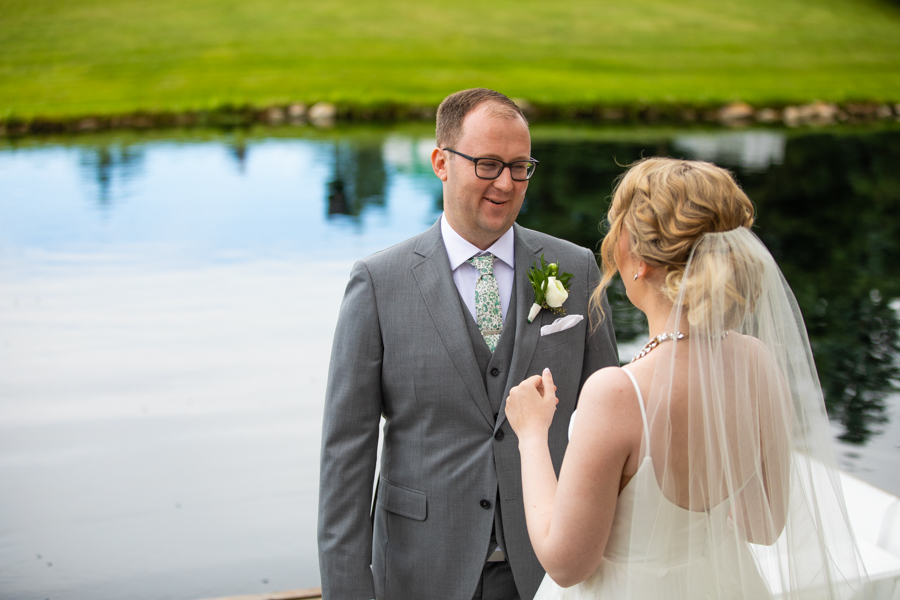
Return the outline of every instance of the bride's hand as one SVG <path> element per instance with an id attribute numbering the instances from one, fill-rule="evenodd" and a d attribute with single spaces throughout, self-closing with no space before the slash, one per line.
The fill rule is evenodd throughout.
<path id="1" fill-rule="evenodd" d="M 552 375 L 549 369 L 544 369 L 542 376 L 535 375 L 525 380 L 520 384 L 511 389 L 506 404 L 505 413 L 510 424 L 520 440 L 530 435 L 546 435 L 552 421 L 558 402 L 555 392 L 556 387 L 553 383 Z"/>

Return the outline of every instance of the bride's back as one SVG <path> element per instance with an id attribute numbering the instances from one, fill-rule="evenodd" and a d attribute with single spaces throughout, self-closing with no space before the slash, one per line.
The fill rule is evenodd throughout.
<path id="1" fill-rule="evenodd" d="M 647 409 L 650 438 L 641 451 L 651 456 L 659 488 L 670 502 L 688 510 L 706 511 L 739 494 L 742 507 L 757 513 L 775 510 L 775 498 L 782 496 L 789 458 L 790 392 L 771 354 L 757 338 L 730 331 L 711 352 L 701 344 L 691 344 L 690 337 L 662 346 L 644 371 Z"/>

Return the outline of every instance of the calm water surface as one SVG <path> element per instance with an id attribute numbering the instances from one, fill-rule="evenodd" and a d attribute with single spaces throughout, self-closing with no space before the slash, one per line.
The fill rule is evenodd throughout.
<path id="1" fill-rule="evenodd" d="M 0 507 L 0 598 L 190 599 L 318 586 L 315 529 L 320 423 L 331 338 L 351 262 L 422 231 L 440 215 L 440 186 L 427 160 L 434 143 L 427 131 L 315 133 L 284 139 L 279 132 L 155 138 L 116 135 L 0 145 Z M 900 196 L 876 157 L 900 158 L 898 133 L 787 135 L 779 131 L 591 134 L 536 129 L 533 153 L 541 161 L 519 222 L 593 247 L 600 236 L 596 225 L 620 165 L 646 154 L 667 154 L 710 159 L 733 168 L 760 210 L 760 235 L 773 250 L 803 304 L 834 420 L 841 466 L 894 493 L 900 493 L 900 401 L 893 389 L 898 347 L 897 224 Z M 641 322 L 612 291 L 624 359 L 642 344 Z"/>

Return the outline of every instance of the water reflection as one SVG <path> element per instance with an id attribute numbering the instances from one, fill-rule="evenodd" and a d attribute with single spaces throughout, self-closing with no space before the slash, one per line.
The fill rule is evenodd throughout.
<path id="1" fill-rule="evenodd" d="M 338 216 L 358 217 L 367 206 L 384 206 L 387 177 L 381 143 L 351 143 L 344 141 L 333 143 L 333 160 L 332 175 L 327 186 L 327 215 L 331 217 Z"/>
<path id="2" fill-rule="evenodd" d="M 114 197 L 122 197 L 126 196 L 125 185 L 141 172 L 144 158 L 144 154 L 141 148 L 128 145 L 100 145 L 102 146 L 83 148 L 80 153 L 79 163 L 88 179 L 96 183 L 96 201 L 99 208 L 106 210 L 110 209 Z"/>
<path id="3" fill-rule="evenodd" d="M 235 140 L 228 146 L 230 154 L 231 154 L 238 166 L 239 173 L 244 173 L 246 167 L 248 151 L 248 146 L 246 140 L 241 137 Z"/>
<path id="4" fill-rule="evenodd" d="M 781 165 L 784 160 L 786 141 L 786 134 L 776 131 L 745 131 L 744 132 L 697 134 L 680 135 L 673 138 L 673 147 L 676 153 L 685 153 L 696 159 L 704 160 L 723 165 L 738 167 L 745 172 L 764 172 L 774 165 Z"/>

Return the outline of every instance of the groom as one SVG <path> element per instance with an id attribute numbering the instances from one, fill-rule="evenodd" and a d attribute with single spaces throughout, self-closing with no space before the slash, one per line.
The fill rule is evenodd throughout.
<path id="1" fill-rule="evenodd" d="M 488 89 L 470 89 L 446 97 L 437 112 L 437 147 L 432 154 L 433 170 L 443 183 L 444 215 L 426 232 L 354 264 L 342 304 L 331 356 L 323 426 L 318 533 L 323 600 L 409 600 L 532 599 L 544 574 L 530 546 L 525 523 L 517 439 L 503 416 L 509 388 L 549 366 L 558 388 L 559 404 L 548 439 L 557 472 L 567 443 L 567 428 L 581 385 L 594 370 L 619 363 L 609 315 L 592 334 L 587 298 L 601 276 L 591 251 L 514 224 L 536 162 L 530 159 L 531 143 L 527 120 L 510 98 Z M 531 324 L 525 320 L 536 297 L 526 273 L 542 257 L 574 275 L 563 309 L 584 319 L 558 332 L 541 331 L 559 316 L 543 309 Z M 381 416 L 386 420 L 378 484 L 374 502 L 372 491 Z"/>

